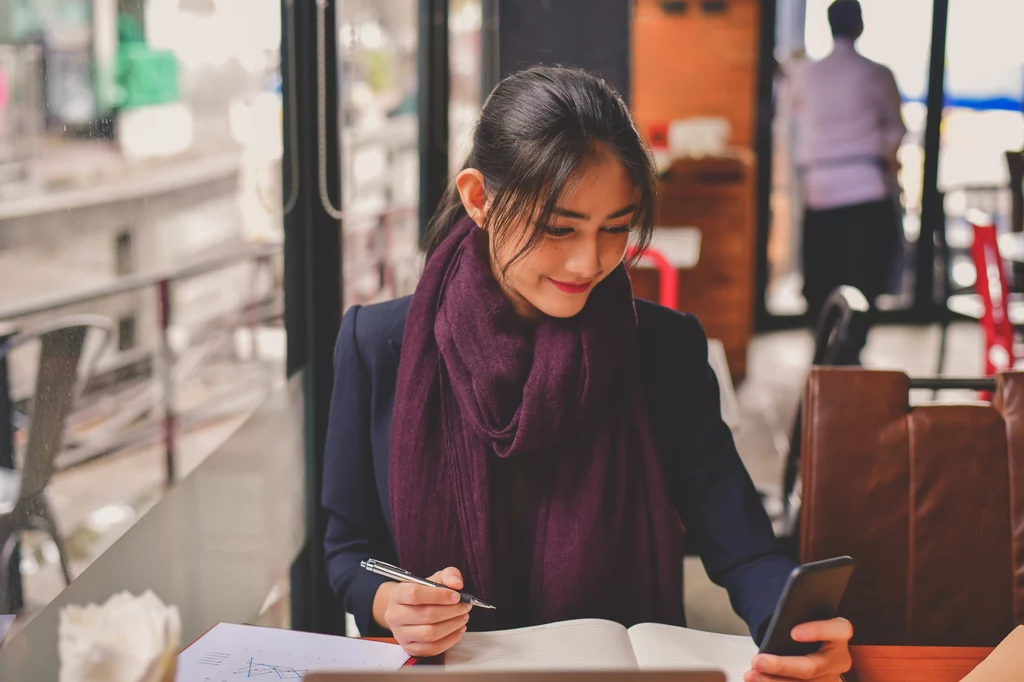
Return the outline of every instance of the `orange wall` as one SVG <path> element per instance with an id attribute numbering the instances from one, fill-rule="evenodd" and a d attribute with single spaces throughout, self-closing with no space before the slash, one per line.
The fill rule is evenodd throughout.
<path id="1" fill-rule="evenodd" d="M 756 85 L 759 45 L 760 0 L 728 0 L 728 10 L 723 14 L 705 15 L 700 8 L 700 0 L 690 0 L 688 11 L 681 15 L 664 14 L 659 0 L 636 0 L 633 26 L 632 105 L 635 117 L 644 131 L 653 123 L 666 123 L 672 119 L 696 116 L 718 116 L 726 118 L 732 126 L 732 145 L 749 148 L 753 146 L 756 116 Z"/>

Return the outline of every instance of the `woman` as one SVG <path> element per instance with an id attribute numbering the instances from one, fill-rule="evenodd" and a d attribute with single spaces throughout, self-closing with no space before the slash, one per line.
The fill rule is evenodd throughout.
<path id="1" fill-rule="evenodd" d="M 324 504 L 329 513 L 326 544 L 330 581 L 363 634 L 391 633 L 411 655 L 445 652 L 467 630 L 515 627 L 581 617 L 608 618 L 628 626 L 645 620 L 682 625 L 682 536 L 699 551 L 712 579 L 728 588 L 733 605 L 756 638 L 763 632 L 793 563 L 780 549 L 720 413 L 717 384 L 707 362 L 707 341 L 696 319 L 634 298 L 623 261 L 630 235 L 640 247 L 650 242 L 657 184 L 652 160 L 622 101 L 603 81 L 575 69 L 538 67 L 509 77 L 498 85 L 483 108 L 469 157 L 432 221 L 426 269 L 413 297 L 350 310 L 343 319 L 336 350 L 334 390 L 325 460 Z M 813 657 L 758 656 L 747 679 L 833 679 L 848 666 L 849 622 L 806 623 L 796 636 L 828 643 Z M 389 582 L 359 567 L 363 559 L 379 558 L 458 589 L 464 587 L 498 609 L 471 614 L 450 590 Z"/>

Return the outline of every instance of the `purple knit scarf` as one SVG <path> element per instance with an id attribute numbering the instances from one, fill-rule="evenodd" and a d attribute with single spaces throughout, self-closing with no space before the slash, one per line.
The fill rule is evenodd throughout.
<path id="1" fill-rule="evenodd" d="M 492 274 L 473 222 L 464 218 L 429 259 L 408 311 L 399 369 L 390 444 L 390 500 L 395 544 L 402 567 L 423 576 L 450 565 L 462 569 L 468 591 L 498 607 L 489 626 L 502 626 L 502 566 L 515 559 L 500 538 L 509 510 L 492 502 L 492 477 L 497 458 L 538 458 L 545 475 L 537 483 L 537 504 L 527 536 L 533 538 L 529 583 L 528 623 L 541 623 L 581 617 L 602 617 L 628 625 L 646 621 L 682 624 L 681 572 L 682 550 L 681 524 L 668 496 L 631 356 L 637 327 L 630 282 L 621 266 L 595 288 L 582 312 L 570 319 L 545 318 L 534 327 L 518 317 Z"/>

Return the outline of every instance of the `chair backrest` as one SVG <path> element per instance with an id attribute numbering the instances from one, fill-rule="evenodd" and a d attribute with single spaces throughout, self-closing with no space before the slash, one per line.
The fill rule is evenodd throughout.
<path id="1" fill-rule="evenodd" d="M 44 490 L 53 472 L 54 458 L 59 454 L 62 444 L 66 419 L 78 394 L 87 382 L 92 371 L 92 363 L 86 365 L 84 373 L 79 370 L 89 330 L 96 329 L 102 337 L 90 360 L 96 360 L 113 335 L 113 326 L 107 318 L 93 315 L 81 315 L 62 319 L 44 326 L 17 334 L 0 347 L 0 357 L 6 356 L 14 349 L 35 341 L 39 342 L 39 355 L 23 469 L 20 498 L 29 499 Z"/>
<path id="2" fill-rule="evenodd" d="M 856 364 L 858 359 L 854 344 L 856 334 L 862 334 L 866 328 L 869 305 L 865 296 L 856 288 L 843 284 L 830 294 L 822 308 L 816 329 L 814 353 L 811 366 L 830 366 Z M 801 458 L 801 434 L 803 426 L 803 405 L 798 405 L 789 442 L 790 447 L 783 470 L 781 498 L 784 517 L 782 534 L 792 547 L 798 522 L 799 500 L 800 491 L 796 487 Z"/>
<path id="3" fill-rule="evenodd" d="M 1009 290 L 1003 260 L 999 251 L 995 227 L 990 215 L 975 212 L 969 218 L 975 235 L 971 251 L 977 274 L 975 289 L 982 301 L 983 309 L 981 323 L 985 336 L 985 373 L 989 377 L 996 372 L 1013 366 L 1013 329 L 1009 316 Z"/>
<path id="4" fill-rule="evenodd" d="M 814 368 L 806 388 L 801 475 L 803 484 L 800 555 L 802 562 L 849 553 L 857 565 L 840 609 L 854 623 L 857 643 L 888 645 L 995 645 L 1018 624 L 1024 623 L 1024 373 L 997 374 L 994 403 L 909 406 L 909 379 L 904 373 L 846 368 Z"/>
<path id="5" fill-rule="evenodd" d="M 831 293 L 823 306 L 816 329 L 813 365 L 826 365 L 847 364 L 849 344 L 858 328 L 866 325 L 869 306 L 867 299 L 857 288 L 843 284 Z"/>

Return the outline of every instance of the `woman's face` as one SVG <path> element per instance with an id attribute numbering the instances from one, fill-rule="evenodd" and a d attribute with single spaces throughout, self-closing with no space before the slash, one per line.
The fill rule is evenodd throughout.
<path id="1" fill-rule="evenodd" d="M 514 262 L 502 276 L 502 271 L 527 241 L 532 225 L 513 226 L 521 232 L 521 238 L 509 238 L 498 246 L 491 237 L 492 262 L 496 276 L 518 312 L 525 317 L 536 318 L 541 314 L 561 318 L 572 317 L 582 310 L 595 286 L 611 273 L 622 262 L 627 246 L 631 222 L 636 208 L 637 190 L 617 157 L 606 151 L 582 169 L 577 182 L 570 184 L 560 198 L 543 237 L 536 247 Z"/>

